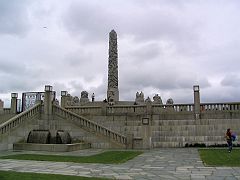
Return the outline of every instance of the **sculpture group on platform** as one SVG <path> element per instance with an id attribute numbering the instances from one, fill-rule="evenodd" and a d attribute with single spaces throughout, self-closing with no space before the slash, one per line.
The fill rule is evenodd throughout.
<path id="1" fill-rule="evenodd" d="M 92 102 L 95 102 L 95 94 L 93 93 L 91 97 L 92 99 L 92 101 L 90 101 L 88 95 L 90 94 L 86 91 L 82 91 L 81 94 L 80 99 L 78 96 L 74 96 L 74 97 L 69 94 L 67 94 L 68 99 L 66 103 L 67 106 L 78 106 L 85 105 Z M 134 105 L 142 105 L 146 103 L 160 104 L 161 106 L 163 103 L 161 98 L 162 97 L 158 95 L 160 94 L 156 94 L 153 96 L 153 100 L 148 96 L 145 100 L 144 96 L 144 93 L 141 91 L 136 93 L 136 97 L 134 102 L 131 103 Z M 174 104 L 174 102 L 172 98 L 171 98 L 166 101 L 166 105 L 170 105 Z M 104 98 L 103 102 L 107 102 L 112 105 L 114 105 L 113 101 L 105 99 Z"/>

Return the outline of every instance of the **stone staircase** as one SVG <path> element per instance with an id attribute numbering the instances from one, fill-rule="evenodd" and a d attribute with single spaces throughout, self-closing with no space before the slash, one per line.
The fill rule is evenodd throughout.
<path id="1" fill-rule="evenodd" d="M 5 134 L 9 132 L 14 128 L 18 127 L 27 120 L 31 119 L 35 119 L 36 118 L 40 115 L 41 107 L 43 105 L 39 104 L 36 104 L 36 105 L 26 111 L 23 112 L 13 117 L 5 122 L 1 124 L 0 125 L 0 133 L 1 135 Z"/>
<path id="2" fill-rule="evenodd" d="M 123 135 L 118 132 L 109 129 L 102 125 L 90 120 L 75 113 L 65 109 L 59 106 L 55 105 L 53 105 L 53 109 L 54 115 L 58 116 L 69 121 L 70 121 L 75 124 L 79 127 L 95 135 L 96 135 L 96 140 L 98 136 L 99 137 L 107 139 L 110 142 L 116 147 L 121 148 L 126 148 L 127 140 L 126 136 Z"/>
<path id="3" fill-rule="evenodd" d="M 13 144 L 20 141 L 23 141 L 29 132 L 29 129 L 34 127 L 35 126 L 28 122 L 30 122 L 36 120 L 34 119 L 39 119 L 41 112 L 42 105 L 40 104 L 36 104 L 36 105 L 26 111 L 23 112 L 11 118 L 5 122 L 1 124 L 0 125 L 0 150 L 4 150 L 11 149 L 13 148 Z"/>
<path id="4" fill-rule="evenodd" d="M 231 128 L 236 134 L 240 133 L 240 119 L 202 119 L 198 120 L 154 120 L 157 125 L 152 127 L 152 141 L 153 147 L 185 147 L 186 145 L 203 144 L 208 145 L 206 146 L 213 145 L 226 144 L 225 137 L 225 133 L 227 128 Z"/>
<path id="5" fill-rule="evenodd" d="M 27 110 L 13 117 L 0 125 L 0 150 L 8 149 L 12 148 L 14 144 L 20 141 L 25 143 L 26 138 L 31 130 L 35 129 L 39 129 L 39 123 L 42 123 L 44 115 L 43 112 L 43 105 L 40 103 Z M 103 141 L 111 144 L 110 148 L 111 147 L 120 148 L 126 148 L 127 138 L 123 135 L 113 130 L 107 128 L 102 125 L 98 124 L 97 123 L 67 110 L 56 105 L 53 105 L 53 117 L 55 120 L 55 116 L 61 117 L 64 121 L 70 124 L 75 124 L 78 132 L 81 128 L 89 134 L 92 134 L 90 139 L 94 141 L 89 143 L 96 143 L 95 147 L 103 148 L 102 142 L 98 140 L 100 139 L 106 139 Z M 62 127 L 64 131 L 64 124 Z"/>

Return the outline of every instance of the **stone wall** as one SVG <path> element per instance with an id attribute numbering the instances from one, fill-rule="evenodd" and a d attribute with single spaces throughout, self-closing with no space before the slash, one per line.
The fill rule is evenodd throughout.
<path id="1" fill-rule="evenodd" d="M 140 149 L 166 147 L 183 147 L 187 144 L 203 143 L 207 145 L 220 144 L 224 144 L 225 142 L 224 135 L 227 128 L 230 128 L 239 135 L 240 131 L 240 112 L 238 108 L 233 108 L 218 109 L 220 108 L 205 109 L 201 111 L 199 118 L 196 119 L 193 111 L 192 105 L 177 105 L 173 106 L 153 105 L 118 105 L 110 106 L 105 103 L 94 106 L 89 106 L 69 107 L 68 110 L 84 117 L 108 129 L 128 137 L 130 148 Z M 24 112 L 27 120 L 18 125 L 14 124 L 11 124 L 11 129 L 6 133 L 1 134 L 0 139 L 1 144 L 0 149 L 11 149 L 13 143 L 21 141 L 26 141 L 29 132 L 34 129 L 41 129 L 45 123 L 49 124 L 49 129 L 62 130 L 68 131 L 73 139 L 74 142 L 84 141 L 88 143 L 91 143 L 93 148 L 121 148 L 106 136 L 99 135 L 94 129 L 90 131 L 70 117 L 63 118 L 53 111 L 53 112 L 48 121 L 46 117 L 43 106 L 42 105 L 40 110 L 38 110 L 40 114 L 31 116 L 31 112 Z M 20 117 L 19 121 L 22 121 Z M 1 131 L 5 131 L 3 128 Z"/>
<path id="2" fill-rule="evenodd" d="M 168 106 L 164 108 L 161 106 L 150 107 L 150 111 L 146 106 L 118 106 L 106 106 L 104 110 L 99 107 L 91 108 L 81 107 L 69 108 L 72 111 L 96 122 L 104 126 L 127 136 L 132 133 L 133 137 L 133 147 L 143 147 L 143 141 L 149 141 L 151 147 L 183 147 L 187 144 L 203 143 L 207 145 L 221 144 L 225 144 L 224 134 L 227 128 L 230 128 L 239 135 L 240 131 L 240 111 L 237 109 L 231 109 L 219 110 L 215 109 L 201 111 L 200 119 L 195 119 L 194 113 L 192 110 L 191 105 L 187 106 L 177 106 L 173 107 Z M 144 119 L 148 119 L 149 123 L 144 125 Z M 147 133 L 149 133 L 149 137 L 145 137 Z M 146 146 L 143 148 L 147 148 L 147 144 Z"/>
<path id="3" fill-rule="evenodd" d="M 31 130 L 35 129 L 39 129 L 38 120 L 39 117 L 37 116 L 32 117 L 34 118 L 29 118 L 24 121 L 19 125 L 12 128 L 6 133 L 0 135 L 0 150 L 5 150 L 14 148 L 13 147 L 13 143 L 20 142 L 26 142 L 27 140 L 28 135 Z"/>

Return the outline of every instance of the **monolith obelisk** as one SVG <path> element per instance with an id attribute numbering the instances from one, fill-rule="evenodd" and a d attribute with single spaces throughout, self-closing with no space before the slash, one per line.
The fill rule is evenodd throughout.
<path id="1" fill-rule="evenodd" d="M 107 98 L 108 102 L 114 102 L 119 101 L 119 97 L 118 82 L 118 58 L 117 39 L 117 34 L 113 29 L 109 34 L 109 49 L 108 68 L 108 83 Z"/>

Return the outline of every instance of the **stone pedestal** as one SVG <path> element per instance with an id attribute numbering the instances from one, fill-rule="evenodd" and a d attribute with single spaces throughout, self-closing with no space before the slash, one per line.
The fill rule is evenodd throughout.
<path id="1" fill-rule="evenodd" d="M 49 126 L 53 126 L 51 125 L 50 124 L 51 120 L 53 119 L 52 114 L 52 98 L 53 100 L 52 94 L 53 96 L 52 91 L 52 86 L 47 85 L 45 86 L 44 101 L 44 121 L 40 128 L 41 129 L 46 130 L 53 129 Z"/>
<path id="2" fill-rule="evenodd" d="M 0 114 L 3 113 L 4 103 L 0 98 Z"/>
<path id="3" fill-rule="evenodd" d="M 142 145 L 143 147 L 141 148 L 146 149 L 151 149 L 152 145 L 150 144 L 152 144 L 151 139 L 151 122 L 150 117 L 145 117 L 147 118 L 142 118 L 142 133 L 141 131 L 143 143 Z"/>
<path id="4" fill-rule="evenodd" d="M 133 138 L 134 138 L 132 133 L 128 133 L 127 136 L 127 147 L 125 148 L 129 149 L 133 149 Z"/>
<path id="5" fill-rule="evenodd" d="M 16 93 L 11 93 L 11 112 L 12 114 L 16 114 L 17 112 L 17 100 L 18 94 Z"/>
<path id="6" fill-rule="evenodd" d="M 61 91 L 61 107 L 64 108 L 66 107 L 67 103 L 68 95 L 67 97 L 68 92 L 66 91 Z"/>

